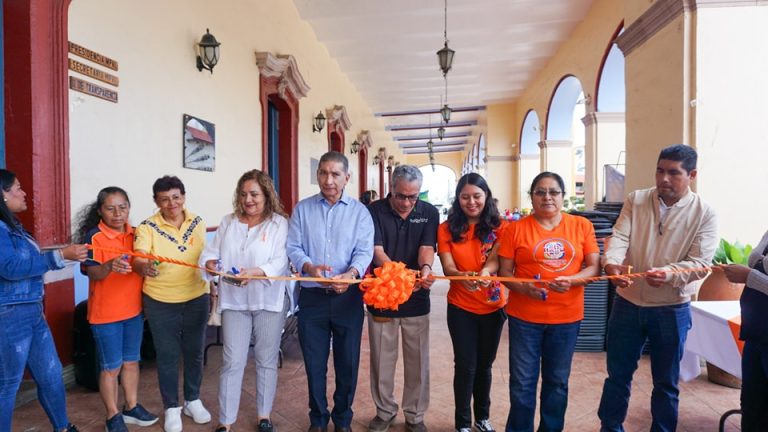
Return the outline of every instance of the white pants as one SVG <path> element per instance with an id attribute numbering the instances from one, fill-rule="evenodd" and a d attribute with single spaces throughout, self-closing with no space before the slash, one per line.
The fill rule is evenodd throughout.
<path id="1" fill-rule="evenodd" d="M 256 369 L 256 408 L 258 417 L 269 417 L 275 396 L 277 383 L 277 369 L 282 331 L 290 302 L 286 295 L 282 312 L 258 311 L 242 311 L 222 310 L 223 362 L 220 374 L 219 393 L 219 423 L 229 425 L 236 421 L 239 407 L 244 371 L 246 366 L 249 347 L 252 335 L 254 340 L 254 357 Z"/>

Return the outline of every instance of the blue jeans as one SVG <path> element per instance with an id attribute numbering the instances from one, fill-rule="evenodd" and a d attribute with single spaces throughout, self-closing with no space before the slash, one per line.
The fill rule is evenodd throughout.
<path id="1" fill-rule="evenodd" d="M 510 407 L 506 427 L 506 432 L 533 431 L 533 427 L 536 405 L 536 391 L 540 372 L 542 376 L 540 422 L 538 430 L 544 432 L 563 430 L 565 413 L 568 399 L 568 384 L 572 359 L 581 322 L 561 324 L 538 324 L 525 321 L 509 316 Z"/>
<path id="2" fill-rule="evenodd" d="M 96 344 L 99 356 L 100 368 L 103 371 L 109 371 L 119 369 L 124 362 L 138 362 L 140 359 L 140 350 L 142 341 L 144 324 L 143 314 L 140 314 L 132 318 L 110 323 L 98 324 L 91 324 L 91 328 Z"/>
<path id="3" fill-rule="evenodd" d="M 299 340 L 303 355 L 307 377 L 311 426 L 325 427 L 332 418 L 336 427 L 350 427 L 353 416 L 352 405 L 357 385 L 362 328 L 364 317 L 362 294 L 357 285 L 351 285 L 347 291 L 341 294 L 328 293 L 319 288 L 302 288 L 299 297 L 298 330 Z M 333 362 L 335 373 L 335 389 L 333 395 L 334 407 L 329 414 L 326 394 L 327 369 L 331 340 L 333 344 Z"/>
<path id="4" fill-rule="evenodd" d="M 675 431 L 677 424 L 678 413 L 679 377 L 679 366 L 688 332 L 691 327 L 691 319 L 689 303 L 668 306 L 648 307 L 639 307 L 617 295 L 614 302 L 608 324 L 607 345 L 607 365 L 608 377 L 605 381 L 598 413 L 602 431 L 623 431 L 623 423 L 626 417 L 631 390 L 631 382 L 646 340 L 649 344 L 651 360 L 651 369 L 654 386 L 651 399 L 652 431 Z"/>
<path id="5" fill-rule="evenodd" d="M 25 367 L 27 367 L 37 385 L 38 398 L 55 430 L 61 430 L 69 424 L 66 411 L 65 390 L 62 375 L 62 368 L 51 333 L 43 314 L 42 302 L 9 305 L 0 305 L 0 431 L 10 431 L 16 394 L 21 383 Z"/>

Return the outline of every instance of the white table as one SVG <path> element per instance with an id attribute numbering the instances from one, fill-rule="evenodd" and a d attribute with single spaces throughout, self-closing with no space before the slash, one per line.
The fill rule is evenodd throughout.
<path id="1" fill-rule="evenodd" d="M 680 378 L 684 381 L 689 381 L 697 377 L 700 373 L 700 357 L 704 358 L 710 363 L 741 379 L 741 354 L 738 343 L 738 331 L 734 337 L 734 332 L 731 327 L 737 324 L 740 329 L 740 306 L 738 301 L 702 301 L 691 303 L 692 327 L 688 334 L 683 357 L 681 363 Z"/>

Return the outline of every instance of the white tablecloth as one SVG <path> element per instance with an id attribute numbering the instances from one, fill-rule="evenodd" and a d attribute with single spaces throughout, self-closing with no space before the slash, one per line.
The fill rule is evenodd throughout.
<path id="1" fill-rule="evenodd" d="M 736 377 L 741 378 L 741 356 L 736 340 L 727 320 L 739 317 L 741 313 L 739 301 L 700 301 L 702 302 L 691 302 L 692 327 L 688 334 L 683 357 L 681 361 L 680 378 L 684 381 L 689 381 L 697 377 L 700 373 L 700 356 L 715 365 Z"/>

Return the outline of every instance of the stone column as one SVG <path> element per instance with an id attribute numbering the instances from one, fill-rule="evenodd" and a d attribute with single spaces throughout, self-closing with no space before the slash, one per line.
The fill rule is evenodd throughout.
<path id="1" fill-rule="evenodd" d="M 584 183 L 584 191 L 585 205 L 588 210 L 594 208 L 594 203 L 602 200 L 604 193 L 604 165 L 611 164 L 624 163 L 626 159 L 621 153 L 625 150 L 625 114 L 620 112 L 590 112 L 581 120 L 585 126 L 586 139 L 585 144 L 585 155 L 586 163 Z"/>

